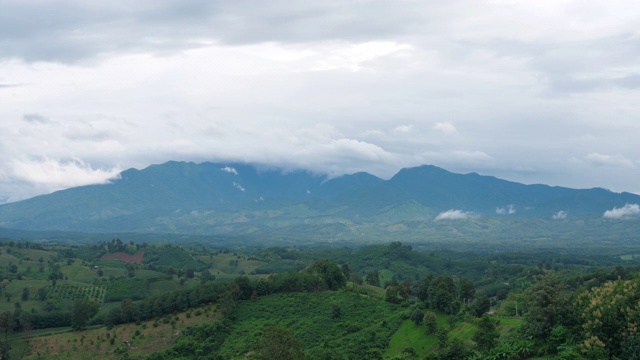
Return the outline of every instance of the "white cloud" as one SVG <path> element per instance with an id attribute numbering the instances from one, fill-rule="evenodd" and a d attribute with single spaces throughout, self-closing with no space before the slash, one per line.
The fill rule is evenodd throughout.
<path id="1" fill-rule="evenodd" d="M 236 175 L 238 175 L 238 173 L 236 169 L 232 167 L 226 166 L 220 169 L 222 170 L 222 171 Z"/>
<path id="2" fill-rule="evenodd" d="M 12 177 L 32 184 L 39 189 L 43 189 L 49 192 L 69 187 L 80 186 L 90 184 L 104 184 L 117 177 L 121 170 L 120 168 L 95 168 L 79 159 L 75 159 L 64 161 L 56 159 L 43 158 L 45 159 L 15 160 L 11 162 L 11 169 Z"/>
<path id="3" fill-rule="evenodd" d="M 635 165 L 633 161 L 619 154 L 615 155 L 610 155 L 602 154 L 595 152 L 597 153 L 591 153 L 585 157 L 586 161 L 592 164 L 599 166 L 605 166 L 628 167 L 634 167 Z"/>
<path id="4" fill-rule="evenodd" d="M 411 132 L 414 128 L 414 126 L 412 125 L 401 125 L 396 127 L 395 127 L 393 131 L 396 133 L 407 133 Z"/>
<path id="5" fill-rule="evenodd" d="M 509 215 L 514 214 L 516 213 L 516 209 L 514 205 L 512 204 L 509 205 L 505 207 L 500 207 L 496 208 L 496 213 L 500 215 Z"/>
<path id="6" fill-rule="evenodd" d="M 564 211 L 558 211 L 552 215 L 552 219 L 557 220 L 566 219 L 568 214 Z"/>
<path id="7" fill-rule="evenodd" d="M 233 186 L 239 190 L 243 192 L 245 192 L 246 189 L 240 184 L 235 182 L 233 182 Z"/>
<path id="8" fill-rule="evenodd" d="M 375 42 L 353 43 L 334 42 L 327 44 L 325 48 L 318 48 L 319 55 L 315 55 L 309 70 L 316 71 L 325 71 L 346 70 L 352 72 L 357 72 L 365 70 L 375 71 L 374 60 L 386 57 L 399 52 L 404 52 L 412 50 L 412 45 L 404 44 L 388 41 L 373 41 Z"/>
<path id="9" fill-rule="evenodd" d="M 465 212 L 461 210 L 451 209 L 446 211 L 442 212 L 435 217 L 435 221 L 448 220 L 463 220 L 476 217 L 475 213 L 469 212 Z"/>
<path id="10" fill-rule="evenodd" d="M 438 122 L 434 127 L 434 129 L 446 134 L 453 134 L 457 132 L 456 128 L 452 123 L 448 122 Z"/>
<path id="11" fill-rule="evenodd" d="M 615 219 L 623 219 L 632 218 L 640 215 L 640 206 L 637 204 L 626 204 L 620 208 L 614 207 L 613 209 L 605 211 L 603 215 L 604 218 Z"/>
<path id="12" fill-rule="evenodd" d="M 0 99 L 0 149 L 0 199 L 31 196 L 47 191 L 34 176 L 16 177 L 8 166 L 23 159 L 80 159 L 90 169 L 140 168 L 169 160 L 266 162 L 271 165 L 298 166 L 332 175 L 364 170 L 388 178 L 402 167 L 432 164 L 460 172 L 478 172 L 527 183 L 542 183 L 573 187 L 600 187 L 640 193 L 638 182 L 640 117 L 637 94 L 640 83 L 637 60 L 640 56 L 636 36 L 640 7 L 631 1 L 607 2 L 569 0 L 557 2 L 425 2 L 343 1 L 313 2 L 269 1 L 225 2 L 189 1 L 133 2 L 60 2 L 34 1 L 0 1 L 0 19 L 7 31 L 0 32 Z M 58 188 L 76 185 L 72 177 Z"/>

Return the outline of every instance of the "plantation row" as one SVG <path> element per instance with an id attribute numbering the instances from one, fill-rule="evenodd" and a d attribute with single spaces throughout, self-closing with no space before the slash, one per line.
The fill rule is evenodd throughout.
<path id="1" fill-rule="evenodd" d="M 56 286 L 47 286 L 46 288 L 47 298 L 52 299 L 77 300 L 89 300 L 100 304 L 104 303 L 107 292 L 107 286 L 89 286 L 67 285 L 58 285 Z"/>

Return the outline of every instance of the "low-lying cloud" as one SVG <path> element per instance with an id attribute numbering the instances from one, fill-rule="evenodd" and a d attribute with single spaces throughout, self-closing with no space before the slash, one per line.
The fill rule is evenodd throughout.
<path id="1" fill-rule="evenodd" d="M 46 158 L 44 159 L 14 160 L 11 165 L 12 178 L 22 181 L 33 184 L 46 192 L 50 192 L 70 187 L 94 184 L 105 184 L 118 177 L 121 169 L 117 167 L 111 168 L 95 168 L 79 159 L 66 160 L 50 159 Z"/>
<path id="2" fill-rule="evenodd" d="M 558 211 L 552 215 L 552 219 L 557 220 L 559 220 L 566 219 L 568 214 L 564 211 Z"/>
<path id="3" fill-rule="evenodd" d="M 475 213 L 469 212 L 465 212 L 461 210 L 451 209 L 446 211 L 442 212 L 435 217 L 435 221 L 448 220 L 463 220 L 476 217 Z"/>
<path id="4" fill-rule="evenodd" d="M 232 167 L 227 166 L 220 169 L 222 170 L 222 171 L 236 175 L 238 175 L 238 173 L 236 169 Z"/>
<path id="5" fill-rule="evenodd" d="M 636 204 L 625 204 L 624 206 L 619 208 L 615 207 L 613 209 L 605 211 L 603 215 L 604 218 L 615 219 L 626 219 L 640 216 L 640 205 Z"/>
<path id="6" fill-rule="evenodd" d="M 496 213 L 500 215 L 508 215 L 515 214 L 516 212 L 515 206 L 512 204 L 509 205 L 505 207 L 500 207 L 496 208 Z"/>

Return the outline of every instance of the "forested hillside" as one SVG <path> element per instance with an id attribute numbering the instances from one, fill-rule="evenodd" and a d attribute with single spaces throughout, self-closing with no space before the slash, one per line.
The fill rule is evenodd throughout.
<path id="1" fill-rule="evenodd" d="M 466 359 L 558 357 L 563 358 L 631 358 L 639 343 L 635 327 L 640 296 L 637 260 L 635 256 L 571 256 L 548 253 L 509 253 L 487 254 L 441 251 L 418 251 L 400 242 L 361 247 L 259 248 L 246 252 L 195 243 L 182 245 L 136 243 L 117 238 L 86 245 L 6 240 L 0 245 L 1 290 L 5 301 L 0 302 L 0 326 L 3 333 L 2 357 L 40 359 L 132 358 L 137 359 L 214 359 L 267 358 L 275 351 L 283 351 L 283 358 L 336 359 Z"/>
<path id="2" fill-rule="evenodd" d="M 387 181 L 366 173 L 359 173 L 333 178 L 293 169 L 278 169 L 259 165 L 211 163 L 199 164 L 173 161 L 139 170 L 130 168 L 107 184 L 72 188 L 14 203 L 0 205 L 0 227 L 9 229 L 101 233 L 123 233 L 220 235 L 294 242 L 340 241 L 361 243 L 400 240 L 404 242 L 431 242 L 442 247 L 477 242 L 500 248 L 513 239 L 519 239 L 523 246 L 539 249 L 547 246 L 550 240 L 567 245 L 602 242 L 603 239 L 616 242 L 638 241 L 638 207 L 640 196 L 629 193 L 617 193 L 603 189 L 574 189 L 541 185 L 527 185 L 476 174 L 456 174 L 434 166 L 424 166 L 403 169 Z"/>

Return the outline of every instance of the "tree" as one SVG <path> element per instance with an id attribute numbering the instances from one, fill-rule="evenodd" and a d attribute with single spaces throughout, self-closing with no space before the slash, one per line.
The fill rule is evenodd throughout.
<path id="1" fill-rule="evenodd" d="M 434 334 L 437 328 L 437 317 L 435 313 L 431 311 L 429 311 L 424 315 L 423 320 L 425 324 L 427 330 L 427 334 Z"/>
<path id="2" fill-rule="evenodd" d="M 525 322 L 522 327 L 523 332 L 532 339 L 542 341 L 548 338 L 555 325 L 559 324 L 561 320 L 568 312 L 570 308 L 568 302 L 568 298 L 565 292 L 566 283 L 554 273 L 547 273 L 538 279 L 536 283 L 526 291 L 526 295 L 528 311 L 525 315 Z"/>
<path id="3" fill-rule="evenodd" d="M 497 330 L 496 324 L 494 320 L 487 314 L 483 315 L 478 324 L 478 328 L 475 333 L 472 339 L 476 342 L 476 345 L 479 351 L 483 353 L 486 353 L 497 345 L 499 334 Z"/>
<path id="4" fill-rule="evenodd" d="M 5 340 L 5 341 L 0 342 L 0 359 L 10 359 L 11 344 L 10 342 Z"/>
<path id="5" fill-rule="evenodd" d="M 435 331 L 438 345 L 440 349 L 444 349 L 448 347 L 449 341 L 448 331 L 443 327 L 437 327 L 436 332 Z"/>
<path id="6" fill-rule="evenodd" d="M 459 298 L 464 301 L 465 300 L 469 300 L 474 298 L 475 292 L 475 287 L 474 283 L 469 280 L 465 278 L 461 278 L 458 285 L 459 291 Z"/>
<path id="7" fill-rule="evenodd" d="M 334 319 L 338 319 L 342 317 L 343 313 L 342 309 L 337 305 L 336 304 L 332 304 L 332 318 Z"/>
<path id="8" fill-rule="evenodd" d="M 491 304 L 489 299 L 486 295 L 482 295 L 475 301 L 472 307 L 473 312 L 476 317 L 481 317 L 488 312 L 491 308 Z"/>
<path id="9" fill-rule="evenodd" d="M 380 277 L 378 271 L 371 271 L 365 275 L 365 282 L 370 285 L 379 287 L 380 285 Z"/>
<path id="10" fill-rule="evenodd" d="M 436 277 L 429 288 L 431 304 L 434 309 L 443 311 L 447 313 L 454 313 L 456 309 L 453 308 L 454 301 L 457 297 L 456 291 L 456 287 L 451 277 L 443 275 Z"/>
<path id="11" fill-rule="evenodd" d="M 343 273 L 343 269 L 335 263 L 327 260 L 323 259 L 318 261 L 313 265 L 309 268 L 309 273 L 319 275 L 324 282 L 326 286 L 329 290 L 336 290 L 345 286 L 346 284 L 346 278 Z"/>
<path id="12" fill-rule="evenodd" d="M 341 266 L 343 274 L 346 280 L 350 278 L 351 271 L 348 264 L 346 263 Z"/>
<path id="13" fill-rule="evenodd" d="M 194 269 L 189 268 L 185 270 L 185 273 L 186 277 L 190 279 L 194 277 L 195 275 Z"/>
<path id="14" fill-rule="evenodd" d="M 418 326 L 423 322 L 424 314 L 422 310 L 418 307 L 416 307 L 410 316 L 410 320 L 411 320 Z"/>
<path id="15" fill-rule="evenodd" d="M 608 352 L 611 358 L 617 358 L 628 359 L 637 358 L 640 353 L 640 334 L 638 327 L 638 319 L 640 319 L 640 310 L 637 305 L 640 301 L 640 280 L 638 279 L 624 281 L 619 279 L 591 289 L 580 294 L 577 298 L 575 309 L 579 312 L 580 320 L 586 341 L 582 345 L 583 351 L 597 346 L 604 352 Z"/>
<path id="16" fill-rule="evenodd" d="M 363 280 L 361 276 L 357 273 L 351 273 L 351 277 L 350 278 L 353 283 L 354 287 L 354 289 L 357 285 L 361 285 L 363 284 Z"/>
<path id="17" fill-rule="evenodd" d="M 93 301 L 79 299 L 74 302 L 72 310 L 72 328 L 75 330 L 81 330 L 85 328 L 88 322 L 97 312 L 99 308 L 99 304 Z"/>
<path id="18" fill-rule="evenodd" d="M 429 276 L 417 282 L 416 288 L 417 298 L 423 302 L 427 302 L 429 298 L 429 288 L 433 279 L 433 276 Z"/>
<path id="19" fill-rule="evenodd" d="M 6 312 L 0 313 L 0 329 L 4 332 L 5 336 L 5 341 L 7 340 L 8 334 L 9 332 L 13 331 L 15 324 L 13 313 L 9 311 L 4 311 Z"/>
<path id="20" fill-rule="evenodd" d="M 212 275 L 209 270 L 205 270 L 200 273 L 200 279 L 202 284 L 203 284 L 211 280 L 212 280 Z"/>
<path id="21" fill-rule="evenodd" d="M 264 328 L 263 332 L 256 344 L 254 348 L 254 353 L 251 359 L 262 360 L 269 360 L 273 359 L 286 360 L 291 360 L 306 359 L 301 346 L 301 345 L 290 330 L 277 326 L 269 326 Z"/>
<path id="22" fill-rule="evenodd" d="M 45 288 L 39 288 L 37 292 L 37 299 L 41 301 L 45 301 L 47 298 L 47 293 Z"/>
<path id="23" fill-rule="evenodd" d="M 29 288 L 25 287 L 24 286 L 23 291 L 21 297 L 22 301 L 28 301 L 29 299 L 30 293 Z"/>

